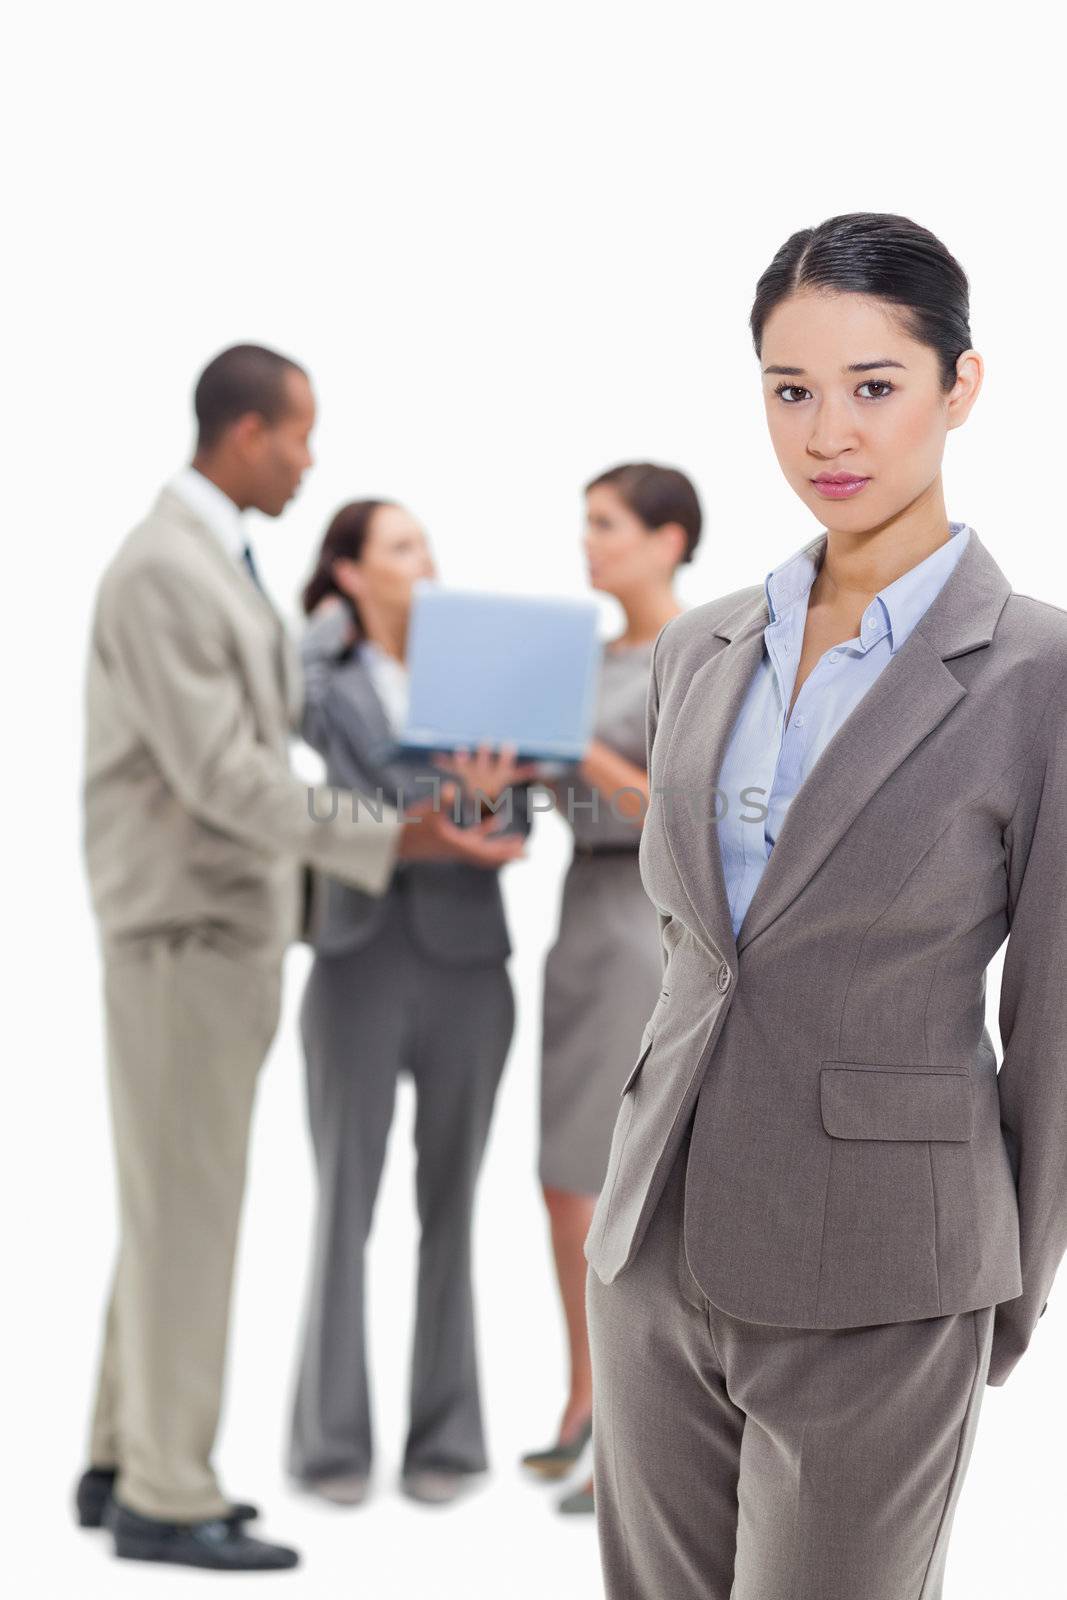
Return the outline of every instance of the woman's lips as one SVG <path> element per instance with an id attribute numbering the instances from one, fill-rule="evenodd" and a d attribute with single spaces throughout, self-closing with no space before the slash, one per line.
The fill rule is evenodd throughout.
<path id="1" fill-rule="evenodd" d="M 835 500 L 853 497 L 861 491 L 872 480 L 868 478 L 841 474 L 811 479 L 813 486 L 822 497 Z"/>

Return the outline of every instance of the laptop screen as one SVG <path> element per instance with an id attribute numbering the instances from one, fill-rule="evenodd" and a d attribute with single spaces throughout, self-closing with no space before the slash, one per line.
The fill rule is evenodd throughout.
<path id="1" fill-rule="evenodd" d="M 414 750 L 472 748 L 481 742 L 516 745 L 520 759 L 580 760 L 591 735 L 601 648 L 597 635 L 598 609 L 594 601 L 508 595 L 444 588 L 425 580 L 416 586 L 408 638 L 409 706 L 401 746 Z"/>

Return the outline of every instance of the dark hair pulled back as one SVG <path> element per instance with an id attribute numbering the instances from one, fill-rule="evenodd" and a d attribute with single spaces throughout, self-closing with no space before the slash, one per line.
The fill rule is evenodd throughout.
<path id="1" fill-rule="evenodd" d="M 364 632 L 357 602 L 337 584 L 332 571 L 333 563 L 339 559 L 360 560 L 374 512 L 381 507 L 396 502 L 379 499 L 368 499 L 347 503 L 334 514 L 322 539 L 315 569 L 303 590 L 301 599 L 305 615 L 310 615 L 323 598 L 330 594 L 338 595 L 349 606 L 360 632 Z"/>
<path id="2" fill-rule="evenodd" d="M 879 213 L 850 213 L 832 217 L 815 227 L 797 231 L 786 240 L 759 279 L 750 316 L 750 326 L 757 356 L 761 356 L 764 327 L 771 312 L 788 296 L 803 288 L 869 295 L 899 308 L 907 333 L 938 353 L 942 388 L 949 391 L 955 383 L 957 357 L 972 345 L 969 321 L 969 283 L 962 266 L 934 234 L 903 216 Z"/>

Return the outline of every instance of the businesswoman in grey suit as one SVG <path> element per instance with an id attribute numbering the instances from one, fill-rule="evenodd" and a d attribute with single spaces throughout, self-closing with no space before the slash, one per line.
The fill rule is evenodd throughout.
<path id="1" fill-rule="evenodd" d="M 947 1542 L 986 1383 L 1003 1384 L 1034 1333 L 1067 1241 L 1067 613 L 1013 589 L 975 530 L 946 516 L 941 464 L 947 434 L 968 419 L 984 374 L 970 337 L 967 277 L 939 239 L 901 216 L 854 213 L 790 236 L 759 281 L 751 318 L 772 442 L 786 479 L 825 530 L 757 583 L 693 609 L 666 625 L 655 646 L 647 717 L 653 800 L 641 838 L 640 870 L 663 930 L 663 993 L 649 1018 L 621 1103 L 606 1181 L 587 1242 L 599 1526 L 608 1600 L 932 1600 L 941 1595 Z M 1000 1072 L 985 1021 L 985 969 L 1004 940 Z"/>
<path id="2" fill-rule="evenodd" d="M 399 865 L 380 900 L 328 878 L 314 935 L 315 953 L 300 1013 L 319 1197 L 310 1291 L 292 1423 L 290 1469 L 299 1480 L 336 1503 L 356 1504 L 365 1496 L 372 1451 L 364 1325 L 364 1257 L 401 1071 L 412 1074 L 416 1090 L 417 1203 L 421 1227 L 409 1429 L 404 1452 L 403 1485 L 413 1498 L 445 1502 L 486 1462 L 477 1368 L 471 1264 L 471 1222 L 476 1182 L 513 1026 L 515 1004 L 506 963 L 510 949 L 497 872 L 448 863 Z M 325 533 L 318 564 L 302 598 L 310 619 L 302 641 L 305 687 L 304 738 L 325 757 L 328 781 L 368 795 L 425 797 L 438 767 L 393 754 L 406 697 L 405 651 L 413 583 L 435 573 L 424 532 L 405 508 L 379 500 L 342 507 Z M 503 753 L 470 759 L 467 770 L 488 795 L 527 774 Z M 509 829 L 525 831 L 524 789 L 518 788 Z"/>
<path id="3" fill-rule="evenodd" d="M 586 1323 L 584 1242 L 606 1167 L 621 1084 L 661 985 L 658 922 L 638 874 L 637 849 L 648 792 L 645 765 L 645 712 L 652 644 L 660 628 L 681 609 L 672 587 L 679 565 L 691 560 L 701 532 L 701 507 L 691 480 L 675 468 L 630 462 L 601 474 L 586 486 L 585 552 L 592 586 L 618 600 L 625 616 L 625 631 L 603 649 L 593 738 L 576 773 L 552 785 L 558 807 L 573 829 L 574 851 L 563 889 L 558 935 L 545 964 L 541 1072 L 541 1132 L 539 1167 L 569 1341 L 570 1388 L 555 1445 L 525 1455 L 524 1465 L 548 1480 L 565 1475 L 581 1454 L 591 1431 L 592 1392 Z M 589 1483 L 560 1502 L 564 1512 L 592 1511 L 592 1489 Z"/>

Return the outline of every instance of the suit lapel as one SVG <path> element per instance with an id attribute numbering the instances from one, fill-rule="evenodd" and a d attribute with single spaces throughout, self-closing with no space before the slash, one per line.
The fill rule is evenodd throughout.
<path id="1" fill-rule="evenodd" d="M 365 741 L 362 752 L 365 762 L 372 771 L 386 766 L 396 741 L 383 706 L 366 665 L 357 651 L 346 667 L 346 693 L 357 705 L 362 733 Z"/>
<path id="2" fill-rule="evenodd" d="M 695 814 L 710 815 L 707 786 L 716 782 L 732 729 L 764 652 L 763 630 L 769 618 L 764 593 L 747 601 L 720 623 L 714 635 L 728 643 L 696 670 L 673 726 L 657 782 L 682 791 L 664 810 L 664 825 L 680 876 L 708 939 L 716 950 L 740 952 L 775 921 L 798 896 L 869 801 L 908 755 L 942 722 L 967 692 L 945 661 L 990 642 L 1011 586 L 972 528 L 966 551 L 923 617 L 825 747 L 790 805 L 735 942 L 715 825 L 694 831 L 684 825 L 686 796 L 693 796 Z M 825 533 L 809 549 L 825 545 Z"/>
<path id="3" fill-rule="evenodd" d="M 282 686 L 286 704 L 289 727 L 292 731 L 298 727 L 303 707 L 304 697 L 303 674 L 297 650 L 282 620 L 279 616 Z"/>
<path id="4" fill-rule="evenodd" d="M 168 487 L 161 492 L 160 503 L 172 514 L 178 514 L 231 587 L 239 603 L 269 617 L 275 632 L 275 671 L 279 689 L 287 709 L 288 723 L 291 729 L 299 718 L 303 700 L 303 683 L 299 660 L 283 620 L 267 593 L 253 580 L 245 567 L 234 562 L 223 548 L 217 536 L 185 502 Z"/>
<path id="5" fill-rule="evenodd" d="M 808 776 L 792 800 L 736 939 L 739 952 L 763 930 L 797 897 L 862 810 L 907 755 L 938 726 L 966 692 L 924 635 L 915 629 L 825 746 Z"/>
<path id="6" fill-rule="evenodd" d="M 695 671 L 671 728 L 662 760 L 654 750 L 654 803 L 662 806 L 663 826 L 682 887 L 713 951 L 719 954 L 736 949 L 715 821 L 711 820 L 712 793 L 733 726 L 763 653 L 762 629 L 768 619 L 764 597 L 733 613 L 734 634 L 719 632 L 716 637 L 732 639 L 726 649 L 717 643 L 715 653 Z"/>

